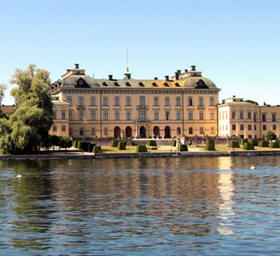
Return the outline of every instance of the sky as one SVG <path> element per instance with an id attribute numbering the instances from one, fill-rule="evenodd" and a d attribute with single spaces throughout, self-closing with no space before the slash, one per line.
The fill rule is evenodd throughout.
<path id="1" fill-rule="evenodd" d="M 221 89 L 220 100 L 234 95 L 259 102 L 275 105 L 280 103 L 279 91 L 280 41 L 280 1 L 276 0 L 169 0 L 143 0 L 139 1 L 125 0 L 47 0 L 43 1 L 33 0 L 11 0 L 7 1 L 1 0 L 0 15 L 0 82 L 7 85 L 3 104 L 12 104 L 13 100 L 9 91 L 14 86 L 9 84 L 12 75 L 17 68 L 24 69 L 31 63 L 49 71 L 52 81 L 56 80 L 69 68 L 73 68 L 75 63 L 79 63 L 81 68 L 86 69 L 87 74 L 98 78 L 102 78 L 112 74 L 117 78 L 122 78 L 126 68 L 126 53 L 128 49 L 128 60 L 130 69 L 133 78 L 148 79 L 156 76 L 163 79 L 165 75 L 173 75 L 177 69 L 187 69 L 191 65 L 196 65 L 198 70 L 202 71 L 204 76 L 212 80 Z"/>

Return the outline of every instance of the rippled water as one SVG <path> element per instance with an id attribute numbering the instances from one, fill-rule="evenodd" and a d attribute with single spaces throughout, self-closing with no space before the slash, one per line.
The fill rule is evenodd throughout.
<path id="1" fill-rule="evenodd" d="M 22 161 L 0 162 L 0 255 L 179 255 L 280 255 L 280 157 L 240 158 L 218 157 L 216 158 L 195 158 L 95 160 L 35 161 Z M 255 170 L 250 169 L 251 164 L 255 166 Z"/>

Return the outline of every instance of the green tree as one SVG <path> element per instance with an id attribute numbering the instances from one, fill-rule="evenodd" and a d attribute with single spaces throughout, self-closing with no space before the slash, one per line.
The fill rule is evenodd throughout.
<path id="1" fill-rule="evenodd" d="M 0 140 L 0 148 L 3 153 L 30 153 L 38 151 L 41 145 L 44 145 L 48 139 L 48 132 L 52 123 L 52 106 L 50 94 L 51 82 L 49 77 L 49 73 L 45 70 L 37 69 L 35 65 L 31 65 L 25 70 L 17 70 L 10 81 L 18 87 L 12 90 L 12 94 L 15 98 L 16 106 L 14 113 L 9 118 L 6 123 L 2 119 L 1 122 L 2 130 L 6 130 Z"/>
<path id="2" fill-rule="evenodd" d="M 275 140 L 276 140 L 277 136 L 276 135 L 273 131 L 268 131 L 265 136 L 265 137 L 268 141 Z"/>
<path id="3" fill-rule="evenodd" d="M 66 150 L 66 148 L 70 148 L 72 145 L 72 141 L 69 137 L 65 136 L 61 136 L 59 139 L 59 145 L 61 148 L 65 148 L 65 152 Z"/>

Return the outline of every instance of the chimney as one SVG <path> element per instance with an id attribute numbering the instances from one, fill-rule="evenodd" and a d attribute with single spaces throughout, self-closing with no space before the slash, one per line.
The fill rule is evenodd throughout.
<path id="1" fill-rule="evenodd" d="M 158 80 L 158 77 L 154 77 L 154 80 Z"/>
<path id="2" fill-rule="evenodd" d="M 75 69 L 79 69 L 79 64 L 75 64 Z"/>
<path id="3" fill-rule="evenodd" d="M 169 76 L 165 76 L 165 80 L 168 81 L 169 81 Z"/>
<path id="4" fill-rule="evenodd" d="M 175 80 L 179 80 L 179 75 L 181 74 L 177 71 L 176 73 L 175 71 Z"/>
<path id="5" fill-rule="evenodd" d="M 185 69 L 186 74 L 188 71 L 188 69 Z"/>
<path id="6" fill-rule="evenodd" d="M 111 82 L 113 79 L 113 75 L 108 75 L 108 78 Z"/>
<path id="7" fill-rule="evenodd" d="M 131 79 L 131 73 L 125 73 L 126 78 L 129 80 Z"/>
<path id="8" fill-rule="evenodd" d="M 196 66 L 194 65 L 191 66 L 191 71 L 196 71 Z"/>
<path id="9" fill-rule="evenodd" d="M 181 70 L 177 70 L 177 73 L 180 74 L 181 74 Z"/>

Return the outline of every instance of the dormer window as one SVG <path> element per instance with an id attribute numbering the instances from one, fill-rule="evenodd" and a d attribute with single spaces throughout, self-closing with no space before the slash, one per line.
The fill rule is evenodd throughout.
<path id="1" fill-rule="evenodd" d="M 76 86 L 74 87 L 79 88 L 89 88 L 90 87 L 86 81 L 84 79 L 80 78 L 79 78 L 76 83 Z"/>
<path id="2" fill-rule="evenodd" d="M 115 86 L 119 86 L 118 82 L 115 82 L 114 84 Z"/>
<path id="3" fill-rule="evenodd" d="M 176 88 L 177 87 L 180 87 L 180 84 L 179 83 L 175 83 Z"/>
<path id="4" fill-rule="evenodd" d="M 196 82 L 196 87 L 194 88 L 201 89 L 208 89 L 209 88 L 205 82 L 201 79 Z"/>
<path id="5" fill-rule="evenodd" d="M 105 82 L 103 82 L 102 84 L 103 86 L 107 86 L 109 85 Z"/>
<path id="6" fill-rule="evenodd" d="M 144 83 L 143 82 L 139 82 L 139 86 L 144 87 Z"/>
<path id="7" fill-rule="evenodd" d="M 169 84 L 168 83 L 164 83 L 165 88 L 166 87 L 169 87 Z"/>
<path id="8" fill-rule="evenodd" d="M 125 85 L 129 87 L 132 85 L 128 82 L 126 82 Z"/>
<path id="9" fill-rule="evenodd" d="M 151 84 L 155 87 L 159 86 L 154 82 Z"/>

